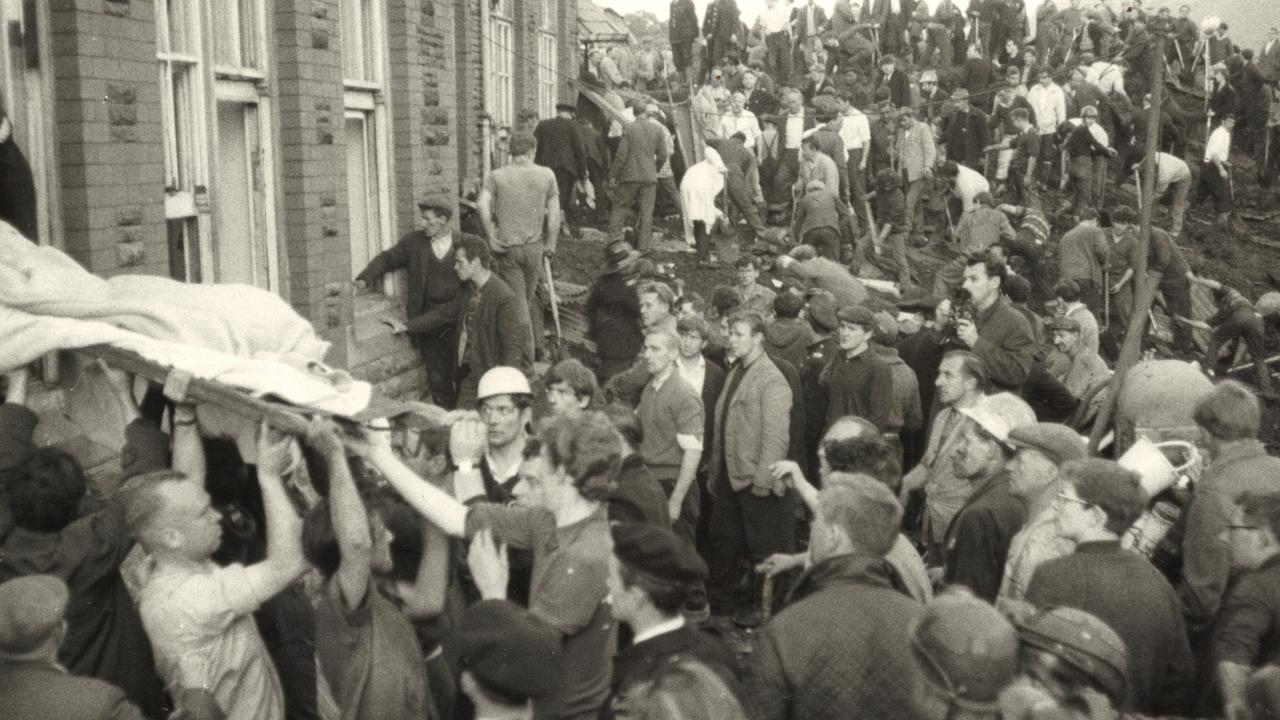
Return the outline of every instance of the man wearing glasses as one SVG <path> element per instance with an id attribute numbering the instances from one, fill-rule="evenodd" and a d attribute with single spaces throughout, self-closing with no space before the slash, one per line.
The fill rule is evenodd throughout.
<path id="1" fill-rule="evenodd" d="M 1249 492 L 1237 497 L 1232 510 L 1231 524 L 1227 525 L 1220 537 L 1230 551 L 1232 569 L 1242 573 L 1225 598 L 1215 628 L 1213 651 L 1218 684 L 1223 697 L 1223 715 L 1229 718 L 1245 717 L 1241 710 L 1247 706 L 1246 688 L 1250 674 L 1261 665 L 1275 662 L 1280 652 L 1277 642 L 1277 627 L 1280 616 L 1280 492 L 1261 493 Z"/>
<path id="2" fill-rule="evenodd" d="M 1074 553 L 1043 563 L 1033 574 L 1025 599 L 1037 607 L 1066 606 L 1083 610 L 1105 621 L 1124 641 L 1129 650 L 1128 694 L 1120 709 L 1137 713 L 1176 714 L 1187 708 L 1188 691 L 1195 692 L 1195 668 L 1176 593 L 1159 571 L 1141 555 L 1121 549 L 1120 539 L 1145 508 L 1148 499 L 1136 474 L 1109 460 L 1093 458 L 1066 462 L 1059 470 L 1061 489 L 1056 498 L 1056 518 L 1059 534 L 1077 544 Z"/>
<path id="3" fill-rule="evenodd" d="M 1209 457 L 1209 466 L 1198 482 L 1187 510 L 1187 524 L 1182 547 L 1184 560 L 1183 579 L 1179 593 L 1189 624 L 1198 641 L 1205 642 L 1220 607 L 1230 574 L 1229 550 L 1218 538 L 1230 521 L 1230 512 L 1236 498 L 1243 492 L 1272 492 L 1277 490 L 1276 478 L 1280 476 L 1280 459 L 1268 455 L 1258 436 L 1261 420 L 1260 402 L 1249 388 L 1235 381 L 1222 381 L 1197 404 L 1192 415 L 1202 434 L 1202 444 Z"/>

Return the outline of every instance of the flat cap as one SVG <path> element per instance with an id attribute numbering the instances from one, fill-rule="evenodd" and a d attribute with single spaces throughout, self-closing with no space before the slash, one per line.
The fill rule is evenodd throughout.
<path id="1" fill-rule="evenodd" d="M 1120 205 L 1111 210 L 1111 219 L 1113 223 L 1133 224 L 1139 220 L 1137 212 L 1132 207 L 1125 205 Z"/>
<path id="2" fill-rule="evenodd" d="M 466 610 L 456 630 L 458 665 L 461 670 L 468 671 L 486 687 L 511 697 L 527 699 L 546 696 L 558 688 L 563 670 L 560 635 L 553 627 L 532 615 L 529 611 L 505 600 L 487 600 L 475 604 Z"/>
<path id="3" fill-rule="evenodd" d="M 807 313 L 813 322 L 827 331 L 834 331 L 838 328 L 837 304 L 833 294 L 825 290 L 810 291 L 807 306 Z"/>
<path id="4" fill-rule="evenodd" d="M 1045 324 L 1046 330 L 1051 332 L 1062 331 L 1066 331 L 1080 333 L 1081 329 L 1079 322 L 1072 318 L 1066 317 L 1056 317 Z"/>
<path id="5" fill-rule="evenodd" d="M 895 302 L 896 307 L 900 310 L 908 311 L 931 312 L 935 310 L 940 302 L 940 298 L 935 295 L 921 291 L 905 294 Z"/>
<path id="6" fill-rule="evenodd" d="M 899 332 L 899 328 L 896 317 L 884 311 L 878 311 L 873 313 L 873 337 L 876 342 L 882 345 L 891 346 L 896 342 Z"/>
<path id="7" fill-rule="evenodd" d="M 559 103 L 555 105 L 555 110 L 559 112 L 559 111 L 577 113 L 577 106 L 573 104 L 569 103 Z"/>
<path id="8" fill-rule="evenodd" d="M 1010 444 L 1017 448 L 1030 448 L 1040 452 L 1056 465 L 1072 460 L 1081 459 L 1087 456 L 1084 440 L 1075 431 L 1062 424 L 1037 422 L 1037 423 L 1012 429 L 1008 437 Z"/>
<path id="9" fill-rule="evenodd" d="M 64 581 L 55 576 L 38 574 L 17 577 L 0 584 L 0 657 L 20 657 L 38 648 L 62 622 L 69 597 L 69 591 Z"/>
<path id="10" fill-rule="evenodd" d="M 836 314 L 838 320 L 842 322 L 862 325 L 869 329 L 873 328 L 875 324 L 874 312 L 862 305 L 849 305 L 839 309 Z"/>
<path id="11" fill-rule="evenodd" d="M 621 563 L 640 574 L 663 583 L 702 583 L 708 578 L 708 567 L 693 547 L 670 530 L 647 523 L 624 522 L 612 525 L 611 530 L 614 545 L 613 552 Z"/>

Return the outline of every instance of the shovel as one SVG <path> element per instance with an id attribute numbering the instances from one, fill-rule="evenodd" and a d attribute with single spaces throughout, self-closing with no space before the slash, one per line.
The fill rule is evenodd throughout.
<path id="1" fill-rule="evenodd" d="M 550 355 L 558 360 L 564 350 L 563 339 L 557 296 L 550 258 L 544 256 L 543 262 L 555 331 L 554 350 Z"/>

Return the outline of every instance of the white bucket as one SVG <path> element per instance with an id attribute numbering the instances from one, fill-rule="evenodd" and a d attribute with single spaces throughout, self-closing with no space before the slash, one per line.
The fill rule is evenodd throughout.
<path id="1" fill-rule="evenodd" d="M 1153 498 L 1176 483 L 1183 472 L 1198 461 L 1198 454 L 1193 445 L 1184 441 L 1168 441 L 1157 444 L 1146 438 L 1139 438 L 1118 461 L 1120 465 L 1138 474 L 1143 488 L 1149 497 Z M 1171 455 L 1179 462 L 1176 466 L 1170 459 Z"/>

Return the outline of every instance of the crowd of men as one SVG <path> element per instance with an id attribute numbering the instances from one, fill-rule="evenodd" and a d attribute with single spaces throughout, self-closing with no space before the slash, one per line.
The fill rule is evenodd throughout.
<path id="1" fill-rule="evenodd" d="M 672 62 L 707 135 L 702 161 L 672 173 L 673 134 L 659 105 L 635 98 L 613 128 L 591 128 L 570 104 L 509 140 L 510 163 L 486 175 L 471 216 L 456 223 L 450 205 L 421 202 L 421 226 L 372 260 L 354 282 L 363 291 L 404 270 L 405 317 L 388 322 L 419 351 L 432 402 L 358 422 L 315 417 L 298 438 L 261 427 L 255 442 L 228 442 L 178 388 L 149 384 L 105 364 L 95 369 L 125 425 L 118 477 L 89 480 L 81 456 L 39 444 L 26 369 L 6 375 L 0 424 L 0 718 L 418 718 L 659 719 L 1275 717 L 1280 708 L 1280 463 L 1262 443 L 1264 401 L 1275 399 L 1265 353 L 1267 326 L 1280 319 L 1280 295 L 1251 299 L 1192 270 L 1179 247 L 1193 176 L 1185 146 L 1198 132 L 1169 107 L 1156 184 L 1174 208 L 1152 231 L 1146 264 L 1165 302 L 1174 350 L 1190 350 L 1193 328 L 1209 333 L 1199 364 L 1210 377 L 1222 370 L 1220 352 L 1242 343 L 1255 361 L 1256 386 L 1223 379 L 1193 400 L 1205 468 L 1192 486 L 1159 491 L 1182 515 L 1164 544 L 1179 562 L 1157 565 L 1125 540 L 1153 503 L 1142 472 L 1087 452 L 1086 433 L 1111 382 L 1115 335 L 1134 311 L 1139 213 L 1109 191 L 1145 153 L 1140 107 L 1150 44 L 1140 3 L 1123 11 L 974 0 L 967 11 L 900 0 L 791 7 L 774 0 L 752 30 L 740 24 L 733 0 L 714 0 L 700 28 L 691 2 L 672 3 Z M 1206 39 L 1182 10 L 1168 60 L 1219 77 L 1199 182 L 1229 214 L 1233 116 L 1262 136 L 1239 74 L 1273 85 L 1280 57 L 1275 38 L 1240 71 L 1224 27 Z M 582 196 L 611 201 L 610 236 L 584 306 L 590 350 L 565 358 L 547 340 L 538 290 Z M 754 235 L 726 283 L 703 298 L 646 256 L 659 187 L 684 214 L 687 237 L 699 259 L 715 267 L 711 239 L 720 223 Z M 636 71 L 607 53 L 594 56 L 595 72 L 612 92 L 655 82 L 652 46 Z M 946 261 L 930 278 L 910 261 L 909 247 L 932 241 Z M 1218 309 L 1208 321 L 1191 321 L 1191 286 L 1205 285 Z M 1065 181 L 1072 192 L 1062 210 L 1041 204 Z"/>

